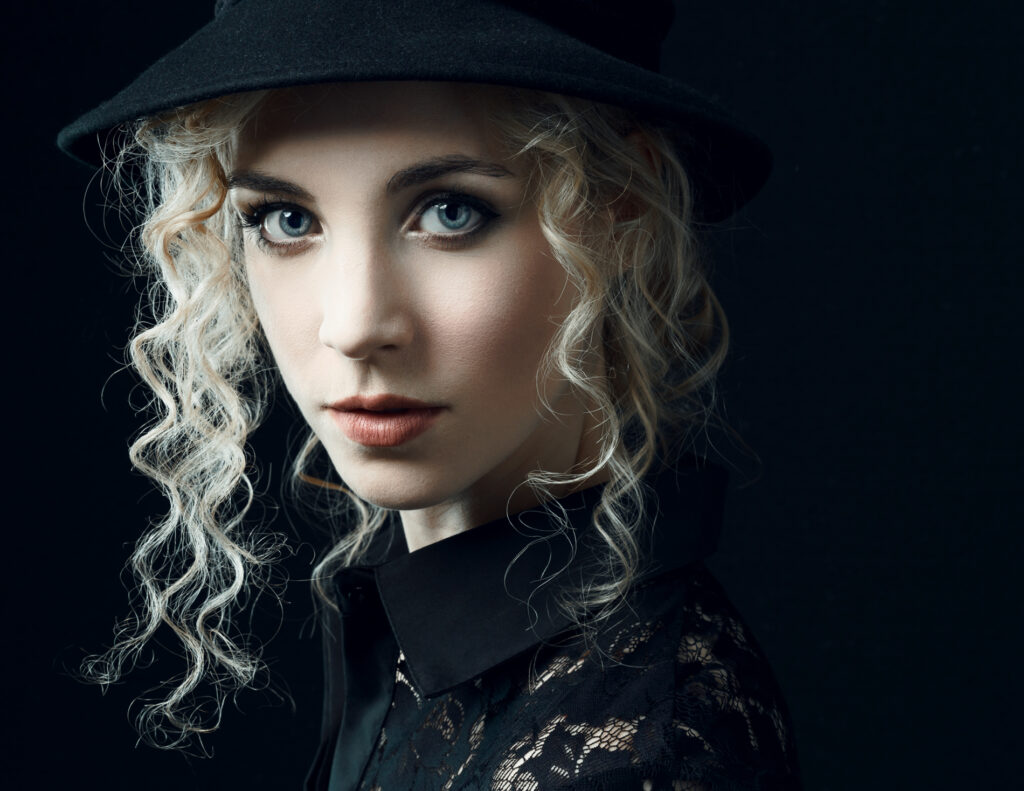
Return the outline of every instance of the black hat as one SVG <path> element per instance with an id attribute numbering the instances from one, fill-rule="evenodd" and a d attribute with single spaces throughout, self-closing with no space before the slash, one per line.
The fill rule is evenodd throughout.
<path id="1" fill-rule="evenodd" d="M 312 0 L 217 0 L 213 19 L 182 44 L 156 62 L 125 89 L 59 132 L 59 148 L 83 161 L 98 162 L 101 153 L 93 137 L 120 124 L 186 104 L 231 93 L 311 83 L 392 80 L 438 80 L 518 86 L 583 97 L 628 108 L 644 116 L 673 122 L 681 131 L 681 151 L 696 194 L 697 216 L 708 223 L 724 219 L 753 197 L 766 181 L 772 161 L 765 144 L 743 129 L 721 109 L 681 83 L 658 74 L 659 49 L 673 19 L 672 0 Z"/>

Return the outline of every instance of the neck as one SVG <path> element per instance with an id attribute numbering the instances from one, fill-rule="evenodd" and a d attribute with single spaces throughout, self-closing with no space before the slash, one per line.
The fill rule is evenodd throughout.
<path id="1" fill-rule="evenodd" d="M 552 499 L 559 499 L 573 493 L 609 481 L 610 473 L 607 467 L 591 469 L 599 456 L 598 429 L 593 416 L 581 416 L 577 446 L 567 443 L 569 450 L 562 458 L 550 458 L 544 469 L 557 471 L 572 480 L 536 488 L 527 483 L 531 473 L 541 467 L 534 459 L 527 463 L 509 460 L 470 488 L 434 506 L 400 512 L 403 530 L 409 550 L 412 551 L 497 519 L 513 515 Z M 577 476 L 588 469 L 592 472 L 582 477 Z"/>

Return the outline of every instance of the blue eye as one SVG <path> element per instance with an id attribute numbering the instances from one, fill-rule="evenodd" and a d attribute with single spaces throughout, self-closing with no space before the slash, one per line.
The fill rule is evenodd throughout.
<path id="1" fill-rule="evenodd" d="M 313 219 L 308 213 L 295 209 L 278 209 L 266 213 L 262 220 L 262 232 L 271 242 L 281 239 L 283 234 L 284 240 L 300 238 L 308 234 L 313 227 Z"/>
<path id="2" fill-rule="evenodd" d="M 452 203 L 446 203 L 434 206 L 434 212 L 441 225 L 450 230 L 463 230 L 470 222 L 473 215 L 473 210 L 468 206 L 464 204 Z"/>
<path id="3" fill-rule="evenodd" d="M 304 251 L 323 232 L 319 221 L 314 213 L 293 204 L 265 201 L 260 201 L 249 207 L 239 207 L 239 221 L 243 228 L 252 229 L 255 243 L 265 251 L 280 255 L 292 255 Z"/>
<path id="4" fill-rule="evenodd" d="M 419 219 L 420 230 L 428 234 L 441 235 L 449 235 L 468 234 L 482 226 L 485 222 L 495 216 L 495 213 L 466 200 L 454 198 L 437 199 L 426 207 Z"/>

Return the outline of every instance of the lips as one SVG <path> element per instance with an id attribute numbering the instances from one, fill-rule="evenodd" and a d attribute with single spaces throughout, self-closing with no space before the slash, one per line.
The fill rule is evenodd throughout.
<path id="1" fill-rule="evenodd" d="M 388 394 L 371 396 L 357 396 L 342 400 L 325 406 L 348 439 L 366 447 L 396 447 L 411 441 L 428 430 L 440 415 L 444 408 L 406 397 Z"/>

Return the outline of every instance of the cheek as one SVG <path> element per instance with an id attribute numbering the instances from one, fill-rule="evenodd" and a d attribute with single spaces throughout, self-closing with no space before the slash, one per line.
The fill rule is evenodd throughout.
<path id="1" fill-rule="evenodd" d="M 301 279 L 293 278 L 274 278 L 259 262 L 247 265 L 248 282 L 254 308 L 275 361 L 289 389 L 292 390 L 293 372 L 302 362 L 312 347 L 310 341 L 317 339 L 318 323 L 306 289 Z"/>
<path id="2" fill-rule="evenodd" d="M 535 395 L 538 366 L 554 334 L 569 308 L 565 273 L 556 261 L 544 253 L 534 253 L 532 258 L 525 260 L 516 256 L 498 258 L 483 262 L 473 277 L 450 286 L 431 314 L 430 336 L 435 338 L 441 366 L 463 381 L 470 381 L 475 389 L 492 391 L 480 404 L 486 408 L 511 401 L 520 402 Z"/>

